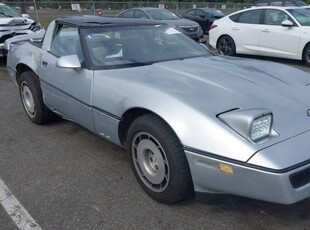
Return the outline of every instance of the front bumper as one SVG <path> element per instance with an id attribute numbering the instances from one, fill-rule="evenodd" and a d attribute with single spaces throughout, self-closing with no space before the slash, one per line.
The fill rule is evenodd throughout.
<path id="1" fill-rule="evenodd" d="M 260 200 L 283 204 L 292 204 L 307 198 L 310 197 L 310 184 L 309 182 L 298 188 L 294 188 L 289 177 L 293 175 L 297 175 L 301 172 L 309 172 L 310 163 L 304 165 L 289 171 L 279 172 L 274 172 L 260 168 L 251 167 L 244 163 L 232 162 L 220 159 L 216 159 L 211 156 L 203 155 L 190 150 L 185 150 L 186 155 L 189 163 L 195 190 L 196 192 L 209 193 L 225 193 L 237 195 Z M 218 164 L 222 163 L 229 165 L 233 168 L 233 173 L 227 173 L 220 170 Z"/>

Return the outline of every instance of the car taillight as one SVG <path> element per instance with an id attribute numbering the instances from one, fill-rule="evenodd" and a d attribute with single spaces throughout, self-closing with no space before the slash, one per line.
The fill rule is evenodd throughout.
<path id="1" fill-rule="evenodd" d="M 210 30 L 211 30 L 217 27 L 217 25 L 212 24 L 209 29 Z"/>

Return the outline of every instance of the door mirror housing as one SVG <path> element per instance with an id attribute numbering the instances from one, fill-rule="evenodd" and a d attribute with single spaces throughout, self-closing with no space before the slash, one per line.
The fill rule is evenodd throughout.
<path id="1" fill-rule="evenodd" d="M 294 25 L 293 22 L 292 22 L 289 20 L 285 20 L 280 24 L 284 27 L 292 27 Z"/>
<path id="2" fill-rule="evenodd" d="M 22 14 L 22 17 L 28 19 L 30 17 L 29 14 Z"/>
<path id="3" fill-rule="evenodd" d="M 81 64 L 77 55 L 66 55 L 68 56 L 63 56 L 59 58 L 58 59 L 56 62 L 56 66 L 60 68 L 75 69 L 79 69 L 81 68 Z"/>

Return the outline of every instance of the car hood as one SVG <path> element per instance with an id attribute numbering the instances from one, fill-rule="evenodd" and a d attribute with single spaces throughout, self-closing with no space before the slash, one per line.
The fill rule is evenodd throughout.
<path id="1" fill-rule="evenodd" d="M 11 18 L 0 18 L 0 26 L 11 26 L 22 25 L 20 26 L 25 25 L 29 25 L 34 22 L 33 21 L 33 20 L 20 17 L 15 17 Z"/>
<path id="2" fill-rule="evenodd" d="M 168 24 L 175 27 L 188 26 L 198 26 L 198 23 L 195 22 L 187 19 L 178 19 L 174 20 L 160 20 L 160 21 Z"/>
<path id="3" fill-rule="evenodd" d="M 154 70 L 153 77 L 159 78 L 154 82 L 160 90 L 164 90 L 175 97 L 193 107 L 200 112 L 214 117 L 219 114 L 237 108 L 242 109 L 265 108 L 271 110 L 274 116 L 274 127 L 282 136 L 289 137 L 300 133 L 310 129 L 310 117 L 307 116 L 307 110 L 310 109 L 310 74 L 285 65 L 263 61 L 243 59 L 244 58 L 211 57 L 207 58 L 197 58 L 180 61 L 175 61 L 158 63 L 153 66 Z"/>
<path id="4" fill-rule="evenodd" d="M 96 71 L 95 75 L 93 103 L 95 107 L 104 109 L 111 114 L 122 117 L 123 112 L 135 107 L 151 110 L 167 121 L 177 134 L 183 145 L 188 146 L 235 159 L 246 161 L 256 152 L 262 149 L 298 135 L 310 129 L 310 119 L 307 115 L 307 111 L 310 107 L 310 75 L 302 71 L 288 66 L 266 61 L 216 56 L 211 56 L 155 63 L 151 65 L 113 70 Z M 238 135 L 230 128 L 218 119 L 217 114 L 228 113 L 233 109 L 245 110 L 261 108 L 271 110 L 273 114 L 273 128 L 280 135 L 263 143 L 253 144 Z M 238 148 L 232 149 L 228 143 L 234 143 Z M 107 105 L 106 101 L 110 101 L 112 97 L 114 103 Z"/>

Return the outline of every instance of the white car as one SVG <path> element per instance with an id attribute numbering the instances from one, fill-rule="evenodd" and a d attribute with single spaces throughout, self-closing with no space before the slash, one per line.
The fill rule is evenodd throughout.
<path id="1" fill-rule="evenodd" d="M 247 54 L 268 56 L 300 60 L 304 60 L 307 65 L 310 66 L 310 13 L 307 9 L 295 7 L 276 7 L 269 6 L 265 7 L 255 7 L 239 11 L 222 18 L 218 20 L 211 26 L 209 34 L 209 43 L 211 47 L 218 49 L 220 53 L 224 55 Z"/>
<path id="2" fill-rule="evenodd" d="M 6 55 L 6 51 L 4 48 L 4 42 L 8 39 L 18 35 L 18 36 L 28 34 L 39 33 L 44 32 L 44 28 L 38 23 L 29 18 L 29 14 L 20 14 L 12 8 L 4 4 L 0 3 L 0 56 L 4 56 Z"/>

